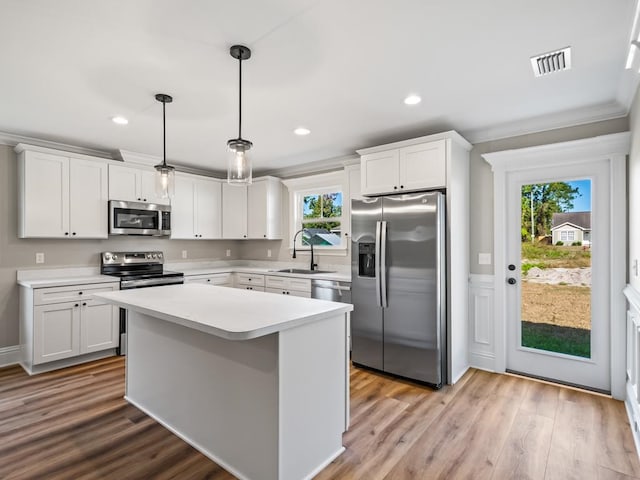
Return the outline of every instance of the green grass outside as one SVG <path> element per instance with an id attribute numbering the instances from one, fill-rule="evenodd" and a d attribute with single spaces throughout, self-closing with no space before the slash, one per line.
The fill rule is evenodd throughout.
<path id="1" fill-rule="evenodd" d="M 522 346 L 532 348 L 571 355 L 587 358 L 590 358 L 590 330 L 570 327 L 565 327 L 543 323 L 537 323 L 522 321 Z"/>
<path id="2" fill-rule="evenodd" d="M 522 270 L 524 275 L 533 267 L 542 268 L 583 268 L 591 266 L 591 251 L 580 246 L 564 246 L 546 245 L 538 243 L 523 242 L 521 246 Z"/>

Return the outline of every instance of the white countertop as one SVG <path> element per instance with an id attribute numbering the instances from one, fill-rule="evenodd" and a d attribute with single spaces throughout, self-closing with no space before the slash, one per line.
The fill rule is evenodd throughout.
<path id="1" fill-rule="evenodd" d="M 354 310 L 353 306 L 348 304 L 246 290 L 198 284 L 185 284 L 93 294 L 116 305 L 230 340 L 245 340 L 259 337 Z"/>
<path id="2" fill-rule="evenodd" d="M 241 266 L 209 267 L 193 266 L 195 267 L 167 268 L 170 270 L 183 272 L 185 276 L 202 275 L 224 273 L 245 273 L 280 276 L 325 280 L 332 280 L 350 282 L 352 278 L 348 272 L 333 271 L 326 273 L 310 274 L 306 274 L 282 272 L 277 271 L 288 267 L 261 267 Z"/>
<path id="3" fill-rule="evenodd" d="M 30 288 L 40 288 L 64 286 L 77 285 L 83 285 L 95 283 L 119 283 L 119 278 L 113 276 L 103 275 L 99 274 L 99 268 L 93 267 L 72 267 L 68 268 L 41 269 L 23 270 L 17 271 L 17 283 L 22 286 Z"/>

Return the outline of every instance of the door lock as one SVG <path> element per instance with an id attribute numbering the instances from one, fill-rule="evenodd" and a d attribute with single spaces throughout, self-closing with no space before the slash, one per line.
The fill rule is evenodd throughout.
<path id="1" fill-rule="evenodd" d="M 515 266 L 514 264 L 510 264 L 509 266 L 508 264 L 508 270 L 513 271 L 517 268 Z"/>
<path id="2" fill-rule="evenodd" d="M 507 283 L 511 285 L 515 285 L 517 282 L 515 278 L 508 278 L 507 281 Z"/>

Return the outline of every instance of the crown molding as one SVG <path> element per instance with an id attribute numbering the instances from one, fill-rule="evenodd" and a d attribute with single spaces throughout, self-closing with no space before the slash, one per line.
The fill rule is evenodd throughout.
<path id="1" fill-rule="evenodd" d="M 488 128 L 464 131 L 463 136 L 474 145 L 481 143 L 564 128 L 582 125 L 625 117 L 629 114 L 629 107 L 622 104 L 617 101 L 556 113 L 508 123 Z"/>
<path id="2" fill-rule="evenodd" d="M 112 152 L 106 150 L 102 150 L 85 147 L 81 147 L 60 142 L 52 141 L 21 135 L 14 134 L 6 132 L 0 132 L 0 144 L 14 147 L 21 143 L 39 147 L 48 148 L 73 153 L 108 159 L 113 159 L 115 158 Z"/>
<path id="3" fill-rule="evenodd" d="M 308 175 L 312 175 L 341 170 L 346 166 L 353 165 L 360 162 L 360 157 L 357 155 L 349 155 L 328 159 L 305 163 L 298 165 L 268 170 L 260 170 L 253 173 L 260 176 L 273 176 L 281 178 L 293 178 Z"/>

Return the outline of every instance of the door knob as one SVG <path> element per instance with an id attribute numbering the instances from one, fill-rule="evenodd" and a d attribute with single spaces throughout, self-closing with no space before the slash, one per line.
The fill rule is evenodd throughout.
<path id="1" fill-rule="evenodd" d="M 515 278 L 508 278 L 507 281 L 507 283 L 511 285 L 515 285 L 517 282 Z"/>

